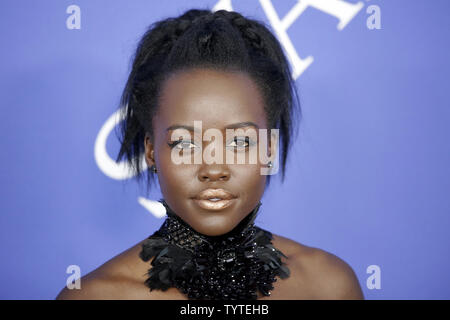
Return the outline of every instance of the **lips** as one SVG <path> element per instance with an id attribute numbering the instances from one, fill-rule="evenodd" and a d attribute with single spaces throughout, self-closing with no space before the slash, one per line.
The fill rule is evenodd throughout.
<path id="1" fill-rule="evenodd" d="M 207 189 L 199 193 L 196 197 L 192 198 L 198 205 L 204 209 L 209 210 L 220 210 L 225 208 L 231 205 L 234 201 L 236 197 L 229 192 L 223 189 Z"/>
<path id="2" fill-rule="evenodd" d="M 209 200 L 213 199 L 226 200 L 230 200 L 234 198 L 235 198 L 235 196 L 229 192 L 223 189 L 206 189 L 198 194 L 195 198 L 195 199 L 200 200 Z"/>

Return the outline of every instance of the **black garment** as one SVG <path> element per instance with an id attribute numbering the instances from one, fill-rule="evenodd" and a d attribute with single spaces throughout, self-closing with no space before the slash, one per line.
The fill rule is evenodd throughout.
<path id="1" fill-rule="evenodd" d="M 166 207 L 167 218 L 156 232 L 144 241 L 140 255 L 144 262 L 155 256 L 151 263 L 152 267 L 148 272 L 149 277 L 145 282 L 151 291 L 155 289 L 166 290 L 170 287 L 175 287 L 192 299 L 219 299 L 223 300 L 246 299 L 257 299 L 257 289 L 264 295 L 268 296 L 273 288 L 272 283 L 276 281 L 276 276 L 283 278 L 289 277 L 289 270 L 281 260 L 282 256 L 286 257 L 282 252 L 272 246 L 272 233 L 253 225 L 261 202 L 232 230 L 224 235 L 216 236 L 207 236 L 196 231 L 173 212 L 164 199 L 158 200 Z"/>

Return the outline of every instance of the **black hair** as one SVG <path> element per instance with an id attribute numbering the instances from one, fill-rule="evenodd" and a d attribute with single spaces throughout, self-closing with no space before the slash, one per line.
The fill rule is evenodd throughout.
<path id="1" fill-rule="evenodd" d="M 152 120 L 158 109 L 158 100 L 163 83 L 171 75 L 177 72 L 194 68 L 211 68 L 215 70 L 245 72 L 256 84 L 263 96 L 265 102 L 264 107 L 267 117 L 268 129 L 279 128 L 282 180 L 284 182 L 287 158 L 293 135 L 297 135 L 296 120 L 301 120 L 301 109 L 295 82 L 292 78 L 289 64 L 278 41 L 263 22 L 246 17 L 235 11 L 220 10 L 215 12 L 208 10 L 192 9 L 175 18 L 171 17 L 156 22 L 151 25 L 140 40 L 133 58 L 132 68 L 120 99 L 120 121 L 118 137 L 121 144 L 116 163 L 125 158 L 129 168 L 140 182 L 143 175 L 142 164 L 145 150 L 144 139 L 147 131 L 153 136 Z M 155 174 L 147 169 L 147 193 Z M 270 174 L 267 178 L 266 188 L 270 181 Z"/>

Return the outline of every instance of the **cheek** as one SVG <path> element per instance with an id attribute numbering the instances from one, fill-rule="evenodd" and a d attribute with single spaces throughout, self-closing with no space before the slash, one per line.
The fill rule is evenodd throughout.
<path id="1" fill-rule="evenodd" d="M 254 164 L 237 164 L 229 167 L 234 177 L 232 177 L 241 187 L 241 189 L 246 190 L 250 193 L 259 191 L 262 192 L 265 186 L 266 176 L 261 174 L 260 170 L 261 166 Z"/>
<path id="2" fill-rule="evenodd" d="M 264 180 L 264 176 L 260 174 L 260 170 L 261 166 L 258 164 L 233 164 L 235 165 L 230 165 L 230 170 L 234 172 L 235 174 L 235 179 L 242 180 L 250 181 L 255 182 L 262 180 Z"/>
<path id="3" fill-rule="evenodd" d="M 168 195 L 166 194 L 182 195 L 186 194 L 190 190 L 196 190 L 193 177 L 195 177 L 195 166 L 187 164 L 182 164 L 176 165 L 171 159 L 171 155 L 170 148 L 163 148 L 162 152 L 160 152 L 158 157 L 159 165 L 160 169 L 158 175 L 158 179 L 162 193 Z M 193 195 L 187 194 L 191 196 Z"/>

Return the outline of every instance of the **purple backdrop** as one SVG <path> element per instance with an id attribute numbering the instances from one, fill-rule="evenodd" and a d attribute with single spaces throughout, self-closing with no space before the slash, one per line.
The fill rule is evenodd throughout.
<path id="1" fill-rule="evenodd" d="M 450 179 L 449 108 L 448 97 L 449 1 L 313 0 L 303 13 L 295 17 L 295 1 L 220 1 L 219 6 L 231 5 L 234 10 L 266 22 L 275 30 L 283 27 L 274 18 L 293 17 L 282 44 L 291 52 L 292 65 L 300 66 L 312 61 L 297 77 L 304 116 L 299 137 L 291 155 L 285 184 L 276 177 L 265 195 L 257 225 L 310 246 L 322 248 L 344 259 L 355 270 L 367 299 L 450 299 L 449 276 Z M 115 111 L 129 71 L 129 60 L 137 42 L 147 27 L 155 20 L 180 14 L 190 7 L 215 8 L 218 0 L 176 1 L 126 1 L 85 0 L 15 1 L 1 1 L 0 31 L 2 41 L 1 60 L 1 160 L 0 299 L 53 299 L 66 283 L 68 265 L 78 265 L 84 275 L 153 232 L 163 222 L 145 208 L 142 192 L 135 183 L 120 177 L 120 168 L 109 165 L 107 160 L 117 155 L 118 143 L 108 129 L 108 121 Z M 372 266 L 379 266 L 379 288 L 371 286 Z M 159 200 L 159 190 L 154 190 L 148 199 Z M 101 149 L 106 146 L 108 157 L 102 158 Z"/>

